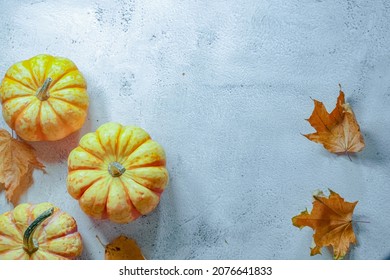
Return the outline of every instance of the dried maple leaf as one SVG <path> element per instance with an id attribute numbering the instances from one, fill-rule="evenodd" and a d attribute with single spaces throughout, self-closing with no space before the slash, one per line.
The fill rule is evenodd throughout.
<path id="1" fill-rule="evenodd" d="M 0 129 L 0 184 L 3 184 L 4 190 L 5 188 L 6 197 L 9 201 L 13 200 L 15 193 L 19 189 L 24 189 L 32 184 L 32 173 L 35 168 L 43 170 L 45 166 L 37 160 L 34 149 L 26 143 L 13 138 L 7 130 Z"/>
<path id="2" fill-rule="evenodd" d="M 108 260 L 145 260 L 145 259 L 142 253 L 135 240 L 129 238 L 125 236 L 121 235 L 114 240 L 110 243 L 106 245 L 103 244 L 97 236 L 99 241 L 105 248 L 105 259 Z"/>
<path id="3" fill-rule="evenodd" d="M 324 246 L 331 246 L 333 249 L 334 259 L 341 259 L 345 256 L 349 249 L 350 243 L 356 243 L 356 239 L 352 225 L 352 215 L 357 202 L 350 203 L 345 201 L 340 195 L 330 190 L 330 194 L 328 198 L 321 192 L 313 196 L 314 197 L 313 206 L 311 213 L 306 210 L 302 212 L 298 215 L 292 218 L 293 225 L 300 228 L 307 226 L 311 227 L 314 231 L 313 239 L 315 244 L 314 248 L 311 248 L 311 255 L 321 254 L 321 248 Z"/>
<path id="4" fill-rule="evenodd" d="M 323 103 L 316 100 L 314 100 L 315 107 L 312 114 L 308 120 L 312 127 L 316 129 L 317 133 L 303 135 L 310 140 L 322 144 L 329 151 L 333 153 L 345 153 L 345 154 L 358 152 L 362 150 L 365 146 L 364 140 L 352 109 L 348 103 L 345 103 L 345 96 L 340 85 L 340 92 L 335 109 L 329 114 L 326 109 Z"/>

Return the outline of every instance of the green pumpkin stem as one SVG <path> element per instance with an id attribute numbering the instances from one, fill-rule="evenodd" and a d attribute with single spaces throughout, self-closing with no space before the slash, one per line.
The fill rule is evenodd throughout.
<path id="1" fill-rule="evenodd" d="M 109 164 L 108 169 L 109 172 L 112 177 L 118 177 L 122 175 L 126 170 L 120 163 L 116 162 L 113 162 Z"/>
<path id="2" fill-rule="evenodd" d="M 23 238 L 24 250 L 30 255 L 37 251 L 39 248 L 38 243 L 33 237 L 35 231 L 40 224 L 45 220 L 52 215 L 54 211 L 54 207 L 52 207 L 41 214 L 33 221 L 25 231 L 24 234 Z"/>
<path id="3" fill-rule="evenodd" d="M 50 85 L 52 81 L 52 80 L 50 77 L 46 79 L 41 88 L 40 87 L 37 93 L 36 92 L 36 96 L 40 101 L 44 101 L 47 100 L 50 96 L 49 92 L 48 91 Z"/>

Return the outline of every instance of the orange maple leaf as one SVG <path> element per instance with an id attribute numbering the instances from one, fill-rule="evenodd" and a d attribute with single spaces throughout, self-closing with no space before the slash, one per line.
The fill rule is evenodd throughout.
<path id="1" fill-rule="evenodd" d="M 331 246 L 333 249 L 334 259 L 342 259 L 347 253 L 349 249 L 350 243 L 356 243 L 356 238 L 353 230 L 352 221 L 352 217 L 357 201 L 352 203 L 344 201 L 344 199 L 337 193 L 330 190 L 330 194 L 328 198 L 321 192 L 313 196 L 314 197 L 313 206 L 311 213 L 306 210 L 302 212 L 298 215 L 292 218 L 292 222 L 294 226 L 301 228 L 306 226 L 311 227 L 314 231 L 313 237 L 315 245 L 311 250 L 311 255 L 321 254 L 321 248 L 325 246 Z"/>
<path id="2" fill-rule="evenodd" d="M 108 260 L 145 260 L 141 250 L 137 244 L 135 240 L 122 235 L 121 235 L 115 239 L 110 243 L 106 245 L 102 243 L 98 236 L 96 236 L 101 245 L 105 247 L 105 259 Z"/>
<path id="3" fill-rule="evenodd" d="M 352 109 L 348 103 L 345 103 L 345 96 L 340 85 L 340 92 L 335 109 L 329 114 L 326 109 L 323 103 L 316 100 L 314 100 L 315 106 L 311 116 L 308 120 L 312 127 L 316 129 L 317 133 L 303 135 L 310 140 L 322 144 L 329 151 L 333 153 L 345 153 L 345 154 L 358 152 L 362 150 L 365 146 L 364 140 Z"/>
<path id="4" fill-rule="evenodd" d="M 13 138 L 7 130 L 0 129 L 0 184 L 4 184 L 6 198 L 10 201 L 14 199 L 15 191 L 18 189 L 26 189 L 32 182 L 32 173 L 35 168 L 44 170 L 45 166 L 37 160 L 34 149 L 26 143 Z"/>

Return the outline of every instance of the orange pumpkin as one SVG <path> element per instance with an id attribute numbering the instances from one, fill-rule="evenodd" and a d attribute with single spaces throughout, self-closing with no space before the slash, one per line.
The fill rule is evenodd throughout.
<path id="1" fill-rule="evenodd" d="M 73 62 L 66 58 L 59 57 L 55 57 L 48 55 L 39 55 L 27 60 L 19 62 L 10 67 L 6 73 L 0 87 L 0 100 L 2 104 L 3 117 L 9 126 L 23 139 L 29 141 L 52 141 L 61 139 L 78 130 L 81 128 L 85 120 L 89 103 L 86 83 L 81 73 Z"/>
<path id="2" fill-rule="evenodd" d="M 44 203 L 33 205 L 27 203 L 18 205 L 14 210 L 0 215 L 0 259 L 27 260 L 58 260 L 73 259 L 81 254 L 83 248 L 82 243 L 81 236 L 77 231 L 77 225 L 75 220 L 68 214 L 49 203 Z"/>
<path id="3" fill-rule="evenodd" d="M 148 133 L 139 127 L 131 126 L 123 126 L 117 123 L 107 123 L 98 128 L 95 133 L 89 133 L 82 137 L 79 146 L 70 153 L 68 161 L 69 174 L 67 180 L 67 188 L 70 195 L 79 201 L 81 209 L 90 216 L 99 219 L 109 219 L 114 222 L 125 223 L 135 220 L 141 215 L 149 214 L 158 204 L 161 194 L 164 190 L 168 181 L 168 173 L 165 167 L 166 163 L 165 153 L 161 145 L 151 139 Z"/>

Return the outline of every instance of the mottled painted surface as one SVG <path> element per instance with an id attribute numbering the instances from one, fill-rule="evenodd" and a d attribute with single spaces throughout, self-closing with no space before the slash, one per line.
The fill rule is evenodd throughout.
<path id="1" fill-rule="evenodd" d="M 47 165 L 47 174 L 34 173 L 35 183 L 22 198 L 21 202 L 52 202 L 75 217 L 84 240 L 83 259 L 102 259 L 105 251 L 96 239 L 97 234 L 105 243 L 121 233 L 136 239 L 148 259 L 310 259 L 311 229 L 299 230 L 291 225 L 291 217 L 310 206 L 312 192 L 317 189 L 331 188 L 349 201 L 359 200 L 355 212 L 355 219 L 371 222 L 355 224 L 358 242 L 349 255 L 350 259 L 383 259 L 390 253 L 389 229 L 390 135 L 390 5 L 388 1 L 322 1 L 318 0 L 264 1 L 169 1 L 0 1 L 0 76 L 4 75 L 8 67 L 18 61 L 43 53 L 68 57 L 75 62 L 86 78 L 91 99 L 88 119 L 81 132 L 56 143 L 34 143 L 42 161 Z M 166 151 L 170 182 L 156 211 L 126 226 L 88 218 L 66 191 L 67 157 L 82 136 L 109 120 L 143 127 Z M 346 157 L 329 154 L 322 146 L 306 140 L 301 134 L 314 131 L 304 119 L 309 117 L 313 108 L 311 97 L 323 101 L 329 110 L 334 106 L 338 93 L 338 83 L 342 84 L 348 101 L 353 108 L 365 138 L 366 149 L 351 161 Z M 1 212 L 11 209 L 2 192 L 0 196 Z M 332 256 L 326 251 L 312 259 L 328 259 Z"/>

